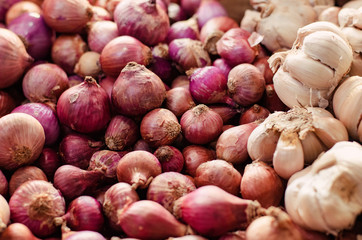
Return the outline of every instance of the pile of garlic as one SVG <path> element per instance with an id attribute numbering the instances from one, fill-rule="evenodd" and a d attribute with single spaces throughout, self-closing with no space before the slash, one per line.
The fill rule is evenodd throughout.
<path id="1" fill-rule="evenodd" d="M 299 28 L 297 37 L 293 45 L 292 49 L 286 51 L 274 53 L 268 60 L 271 68 L 274 73 L 273 81 L 275 90 L 282 102 L 291 108 L 294 106 L 311 106 L 325 108 L 329 105 L 330 98 L 333 92 L 342 79 L 350 70 L 353 57 L 353 51 L 347 39 L 339 27 L 330 22 L 324 21 L 318 21 Z"/>
<path id="2" fill-rule="evenodd" d="M 355 142 L 342 141 L 337 143 L 329 150 L 318 157 L 312 165 L 295 174 L 289 179 L 285 194 L 285 206 L 287 212 L 295 223 L 307 229 L 324 232 L 336 235 L 343 229 L 350 229 L 354 225 L 356 217 L 362 213 L 362 147 L 359 143 Z"/>

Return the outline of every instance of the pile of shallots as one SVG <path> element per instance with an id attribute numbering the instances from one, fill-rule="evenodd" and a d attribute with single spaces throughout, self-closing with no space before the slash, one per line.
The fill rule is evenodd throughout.
<path id="1" fill-rule="evenodd" d="M 217 0 L 2 0 L 0 7 L 0 240 L 102 240 L 139 239 L 144 240 L 281 240 L 358 240 L 362 235 L 362 1 L 304 0 L 245 0 L 235 1 Z"/>

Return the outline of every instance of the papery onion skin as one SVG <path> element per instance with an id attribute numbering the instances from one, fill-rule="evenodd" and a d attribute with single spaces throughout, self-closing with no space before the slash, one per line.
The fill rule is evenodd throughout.
<path id="1" fill-rule="evenodd" d="M 170 25 L 168 16 L 164 9 L 154 0 L 124 0 L 119 3 L 115 9 L 113 13 L 114 20 L 117 24 L 118 30 L 119 35 L 127 35 L 132 36 L 138 39 L 145 44 L 149 46 L 153 46 L 162 41 L 166 38 Z M 152 22 L 152 24 L 148 23 Z"/>
<path id="2" fill-rule="evenodd" d="M 200 34 L 200 39 L 204 44 L 207 38 L 207 37 L 217 31 L 225 32 L 232 28 L 238 28 L 239 26 L 237 22 L 235 20 L 228 16 L 217 16 L 219 17 L 214 17 L 205 22 L 205 23 L 201 29 Z"/>
<path id="3" fill-rule="evenodd" d="M 95 79 L 87 76 L 82 83 L 66 90 L 59 98 L 57 104 L 57 112 L 60 123 L 61 123 L 80 133 L 90 133 L 99 131 L 105 128 L 111 118 L 109 99 L 108 95 L 103 88 L 99 86 Z"/>
<path id="4" fill-rule="evenodd" d="M 8 87 L 12 85 L 19 80 L 25 71 L 34 61 L 34 60 L 27 52 L 24 44 L 18 36 L 13 32 L 5 28 L 0 28 L 0 56 L 2 60 L 0 67 L 0 72 L 2 73 L 0 77 L 0 88 L 2 89 Z"/>
<path id="5" fill-rule="evenodd" d="M 118 77 L 113 86 L 112 93 L 112 101 L 113 105 L 118 112 L 127 116 L 139 116 L 144 114 L 151 110 L 152 110 L 161 106 L 166 96 L 166 90 L 163 82 L 158 76 L 144 66 L 134 62 L 129 62 Z"/>
<path id="6" fill-rule="evenodd" d="M 112 21 L 108 20 L 109 21 L 105 20 L 101 21 L 98 21 L 90 23 L 88 30 L 87 41 L 88 45 L 91 50 L 96 52 L 101 53 L 106 44 L 115 38 L 118 37 L 118 32 L 116 23 Z"/>
<path id="7" fill-rule="evenodd" d="M 11 197 L 17 188 L 23 183 L 30 180 L 41 180 L 48 181 L 47 177 L 43 171 L 39 168 L 34 166 L 25 166 L 18 168 L 11 176 L 9 182 L 9 193 Z"/>
<path id="8" fill-rule="evenodd" d="M 60 133 L 60 128 L 58 118 L 55 112 L 48 105 L 41 103 L 27 103 L 22 105 L 21 105 L 13 109 L 12 113 L 25 113 L 30 115 L 37 119 L 42 126 L 44 130 L 45 136 L 45 145 L 48 146 L 52 145 L 56 143 L 59 137 Z"/>
<path id="9" fill-rule="evenodd" d="M 85 27 L 88 22 L 92 18 L 93 12 L 90 3 L 86 0 L 65 0 L 61 1 L 55 0 L 44 0 L 42 4 L 43 15 L 46 22 L 49 26 L 57 32 L 62 33 L 80 33 Z"/>
<path id="10" fill-rule="evenodd" d="M 173 146 L 169 146 L 165 145 L 157 148 L 153 154 L 157 157 L 161 164 L 162 168 L 162 172 L 180 172 L 183 170 L 184 162 L 184 158 L 180 150 Z"/>
<path id="11" fill-rule="evenodd" d="M 199 165 L 205 162 L 213 160 L 216 158 L 216 153 L 212 150 L 204 146 L 198 145 L 191 145 L 193 144 L 186 146 L 182 151 L 185 161 L 185 169 L 186 173 L 187 173 L 193 177 L 196 175 L 196 170 Z"/>
<path id="12" fill-rule="evenodd" d="M 54 218 L 64 215 L 65 211 L 65 201 L 60 192 L 49 182 L 42 180 L 32 180 L 24 183 L 14 192 L 9 201 L 12 222 L 17 222 L 25 224 L 30 229 L 34 235 L 41 237 L 48 237 L 56 231 L 56 227 L 53 223 Z"/>
<path id="13" fill-rule="evenodd" d="M 108 150 L 104 149 L 106 150 L 100 150 L 95 152 L 90 159 L 88 170 L 95 170 L 103 172 L 105 177 L 108 178 L 112 179 L 116 179 L 116 171 L 117 165 L 120 160 L 128 151 L 119 152 Z"/>
<path id="14" fill-rule="evenodd" d="M 2 133 L 0 136 L 0 168 L 7 170 L 14 170 L 21 166 L 33 163 L 39 156 L 45 143 L 45 134 L 42 125 L 33 117 L 24 113 L 11 113 L 0 118 L 0 128 L 2 129 Z"/>

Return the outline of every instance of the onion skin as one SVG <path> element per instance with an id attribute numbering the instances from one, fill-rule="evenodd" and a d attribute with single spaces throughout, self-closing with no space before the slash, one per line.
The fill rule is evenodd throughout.
<path id="1" fill-rule="evenodd" d="M 261 104 L 271 112 L 269 113 L 272 113 L 276 111 L 288 111 L 289 109 L 281 100 L 276 93 L 274 88 L 274 84 L 266 84 L 265 88 L 265 92 L 261 100 Z"/>
<path id="2" fill-rule="evenodd" d="M 0 128 L 2 129 L 2 133 L 0 136 L 0 167 L 5 170 L 15 170 L 21 166 L 33 163 L 39 156 L 44 145 L 45 140 L 45 136 L 43 128 L 37 119 L 27 114 L 23 113 L 11 113 L 0 118 Z"/>
<path id="3" fill-rule="evenodd" d="M 81 240 L 85 239 L 90 240 L 106 240 L 106 239 L 101 233 L 93 231 L 85 230 L 81 230 L 83 231 L 73 231 L 66 235 L 64 233 L 62 236 L 62 240 Z"/>
<path id="4" fill-rule="evenodd" d="M 176 117 L 179 117 L 188 110 L 192 108 L 196 105 L 193 99 L 189 90 L 189 89 L 181 87 L 176 87 L 167 91 L 166 95 L 165 106 L 168 109 L 175 114 Z"/>
<path id="5" fill-rule="evenodd" d="M 126 208 L 121 217 L 121 226 L 124 232 L 130 237 L 142 239 L 165 239 L 169 237 L 177 237 L 184 236 L 187 231 L 187 227 L 176 219 L 174 216 L 158 203 L 148 200 L 141 200 L 131 204 L 130 206 Z"/>
<path id="6" fill-rule="evenodd" d="M 12 196 L 16 189 L 23 183 L 30 180 L 41 180 L 48 181 L 47 177 L 43 171 L 39 168 L 34 166 L 25 166 L 17 169 L 11 176 L 9 183 L 9 192 L 10 196 Z"/>
<path id="7" fill-rule="evenodd" d="M 8 203 L 4 196 L 0 194 L 0 237 L 2 232 L 7 228 L 7 226 L 10 222 L 10 208 Z"/>
<path id="8" fill-rule="evenodd" d="M 161 174 L 162 170 L 161 165 L 157 158 L 151 153 L 146 151 L 140 150 L 130 152 L 123 156 L 117 166 L 117 178 L 119 182 L 125 182 L 131 185 L 135 189 L 139 188 L 144 189 L 142 188 L 147 188 L 149 184 L 155 176 Z"/>
<path id="9" fill-rule="evenodd" d="M 39 238 L 35 237 L 29 228 L 25 225 L 21 223 L 11 223 L 0 235 L 1 239 L 4 240 L 42 240 Z"/>
<path id="10" fill-rule="evenodd" d="M 155 155 L 160 162 L 162 167 L 162 172 L 181 172 L 183 168 L 184 164 L 184 159 L 182 154 L 181 151 L 176 148 L 176 147 L 164 145 L 157 148 L 153 154 Z"/>
<path id="11" fill-rule="evenodd" d="M 90 3 L 86 0 L 65 0 L 61 1 L 53 0 L 44 0 L 42 4 L 43 15 L 46 22 L 49 26 L 57 32 L 62 33 L 80 33 L 85 27 L 92 17 L 93 13 Z"/>
<path id="12" fill-rule="evenodd" d="M 267 56 L 265 57 L 259 57 L 255 59 L 255 60 L 252 64 L 257 67 L 262 74 L 263 74 L 266 84 L 273 84 L 273 78 L 274 74 L 270 68 L 269 66 L 268 59 L 269 57 Z"/>
<path id="13" fill-rule="evenodd" d="M 24 13 L 30 12 L 42 14 L 42 10 L 39 5 L 33 2 L 29 1 L 19 1 L 12 5 L 7 11 L 5 17 L 5 21 L 6 25 L 9 25 L 11 21 Z"/>
<path id="14" fill-rule="evenodd" d="M 122 157 L 127 153 L 129 153 L 127 151 L 119 152 L 108 150 L 100 150 L 95 152 L 93 152 L 95 153 L 91 156 L 89 165 L 88 170 L 92 171 L 93 170 L 101 171 L 104 175 L 107 178 L 111 179 L 115 179 L 117 178 L 116 171 L 117 165 L 121 158 Z"/>
<path id="15" fill-rule="evenodd" d="M 213 105 L 208 105 L 208 107 L 220 115 L 223 121 L 224 125 L 232 122 L 234 117 L 240 112 L 240 110 L 236 108 L 231 107 L 230 105 L 222 104 L 211 104 Z"/>
<path id="16" fill-rule="evenodd" d="M 197 145 L 187 145 L 182 151 L 185 161 L 185 171 L 190 175 L 193 177 L 196 175 L 196 170 L 199 165 L 205 162 L 213 160 L 216 158 L 216 154 L 210 149 L 203 146 Z"/>
<path id="17" fill-rule="evenodd" d="M 0 195 L 5 196 L 7 196 L 8 192 L 8 188 L 9 186 L 8 181 L 6 177 L 2 171 L 0 169 Z"/>
<path id="18" fill-rule="evenodd" d="M 92 51 L 88 51 L 81 55 L 81 56 L 76 64 L 74 68 L 74 73 L 82 77 L 90 76 L 94 78 L 98 78 L 98 77 L 101 72 L 101 67 L 99 62 L 100 56 L 101 55 L 97 52 Z"/>
<path id="19" fill-rule="evenodd" d="M 115 38 L 118 37 L 118 32 L 116 23 L 112 21 L 108 20 L 104 20 L 102 21 L 98 21 L 90 23 L 88 30 L 87 40 L 89 48 L 93 51 L 100 53 L 101 53 L 103 49 L 107 44 L 108 43 Z"/>
<path id="20" fill-rule="evenodd" d="M 11 96 L 7 91 L 1 90 L 0 90 L 0 117 L 1 117 L 11 112 L 16 106 L 16 102 L 13 96 Z"/>
<path id="21" fill-rule="evenodd" d="M 197 19 L 198 25 L 200 29 L 211 19 L 218 17 L 224 16 L 228 16 L 228 14 L 226 10 L 220 2 L 216 0 L 201 0 L 201 2 L 196 12 Z"/>
<path id="22" fill-rule="evenodd" d="M 174 215 L 190 226 L 202 236 L 211 237 L 215 237 L 220 236 L 230 231 L 233 231 L 241 228 L 249 224 L 262 210 L 259 203 L 250 200 L 242 199 L 229 193 L 214 185 L 209 185 L 200 187 L 188 194 L 176 200 L 174 207 Z"/>
<path id="23" fill-rule="evenodd" d="M 235 20 L 228 16 L 221 16 L 217 17 L 214 17 L 205 22 L 205 23 L 201 29 L 200 34 L 200 39 L 204 44 L 205 42 L 209 36 L 217 31 L 225 32 L 233 28 L 238 28 L 239 26 L 237 22 Z"/>
<path id="24" fill-rule="evenodd" d="M 112 101 L 113 105 L 118 112 L 127 116 L 139 116 L 144 114 L 151 110 L 152 110 L 161 106 L 166 96 L 166 90 L 163 82 L 159 77 L 143 65 L 138 64 L 135 62 L 129 62 L 126 67 L 124 67 L 113 86 L 112 93 Z"/>
<path id="25" fill-rule="evenodd" d="M 103 88 L 99 86 L 95 79 L 87 76 L 82 83 L 66 90 L 59 98 L 57 105 L 57 112 L 60 123 L 61 123 L 80 133 L 93 133 L 101 130 L 105 128 L 111 118 L 109 99 L 108 95 Z"/>
<path id="26" fill-rule="evenodd" d="M 12 222 L 17 222 L 25 224 L 32 232 L 35 235 L 39 237 L 48 237 L 56 231 L 56 227 L 53 223 L 54 218 L 64 215 L 65 211 L 65 200 L 57 189 L 49 182 L 41 180 L 30 180 L 19 186 L 19 187 L 10 198 L 9 203 L 11 214 L 11 218 Z"/>
<path id="27" fill-rule="evenodd" d="M 212 65 L 218 68 L 222 71 L 226 78 L 228 78 L 228 75 L 230 71 L 233 68 L 229 65 L 228 64 L 225 59 L 221 58 L 218 58 L 214 60 Z"/>
<path id="28" fill-rule="evenodd" d="M 34 61 L 34 60 L 27 52 L 24 44 L 18 36 L 13 32 L 5 28 L 0 28 L 0 47 L 1 45 L 0 54 L 0 58 L 3 59 L 2 63 L 0 66 L 0 72 L 2 73 L 0 77 L 0 89 L 8 87 L 12 85 L 19 80 L 25 71 Z"/>
<path id="29" fill-rule="evenodd" d="M 58 155 L 57 151 L 52 148 L 46 147 L 44 147 L 38 159 L 36 160 L 35 165 L 42 169 L 45 174 L 49 180 L 52 180 L 55 172 L 58 167 L 61 166 L 60 156 Z"/>
<path id="30" fill-rule="evenodd" d="M 240 125 L 250 123 L 258 120 L 262 120 L 268 117 L 270 113 L 270 111 L 266 108 L 257 104 L 255 104 L 249 108 L 242 113 L 240 117 L 239 122 Z"/>
<path id="31" fill-rule="evenodd" d="M 176 39 L 185 38 L 189 38 L 194 40 L 198 40 L 199 38 L 199 30 L 197 24 L 197 22 L 195 18 L 189 18 L 189 19 L 176 22 L 171 25 L 167 35 L 166 42 L 169 43 L 173 40 Z"/>

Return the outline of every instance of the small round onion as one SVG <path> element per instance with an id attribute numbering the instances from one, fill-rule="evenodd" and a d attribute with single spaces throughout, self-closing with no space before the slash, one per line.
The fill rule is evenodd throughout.
<path id="1" fill-rule="evenodd" d="M 160 204 L 170 212 L 173 213 L 173 207 L 174 201 L 183 196 L 195 190 L 196 188 L 195 184 L 186 176 L 180 173 L 176 172 L 165 172 L 155 177 L 149 186 L 147 192 L 147 199 L 154 201 Z"/>
<path id="2" fill-rule="evenodd" d="M 265 88 L 265 92 L 261 100 L 261 102 L 262 106 L 263 106 L 269 110 L 269 112 L 273 113 L 276 111 L 288 111 L 289 109 L 289 107 L 284 104 L 279 97 L 275 91 L 274 86 L 274 84 L 266 84 Z"/>
<path id="3" fill-rule="evenodd" d="M 257 67 L 262 74 L 263 74 L 266 84 L 272 84 L 273 82 L 273 78 L 274 74 L 271 69 L 269 65 L 268 60 L 269 57 L 258 57 L 252 64 Z"/>
<path id="4" fill-rule="evenodd" d="M 33 2 L 29 1 L 21 1 L 14 4 L 8 9 L 6 13 L 5 20 L 6 25 L 9 25 L 11 21 L 24 13 L 30 13 L 30 12 L 42 14 L 42 10 L 40 6 Z"/>
<path id="5" fill-rule="evenodd" d="M 79 60 L 80 56 L 87 51 L 87 44 L 82 38 L 79 34 L 60 34 L 55 40 L 52 47 L 51 52 L 51 58 L 53 62 L 63 69 L 67 74 L 74 74 L 74 69 L 75 65 Z"/>
<path id="6" fill-rule="evenodd" d="M 21 223 L 27 226 L 32 232 L 34 234 L 39 237 L 48 237 L 56 231 L 56 226 L 53 224 L 54 218 L 64 215 L 65 211 L 65 200 L 57 189 L 49 182 L 42 180 L 30 180 L 19 186 L 18 188 L 10 198 L 9 203 L 11 214 L 11 221 Z"/>
<path id="7" fill-rule="evenodd" d="M 229 93 L 234 101 L 242 106 L 246 106 L 254 104 L 259 101 L 262 97 L 264 93 L 265 89 L 265 81 L 263 76 L 256 66 L 248 63 L 244 63 L 233 67 L 228 76 L 227 86 Z"/>
<path id="8" fill-rule="evenodd" d="M 268 117 L 270 113 L 268 109 L 264 107 L 257 104 L 255 104 L 249 108 L 242 113 L 239 120 L 239 124 L 245 124 L 253 122 L 258 120 L 262 120 Z"/>
<path id="9" fill-rule="evenodd" d="M 185 112 L 182 116 L 180 120 L 182 132 L 184 136 L 190 143 L 197 144 L 206 144 L 216 139 L 220 135 L 222 131 L 223 121 L 220 115 L 212 110 L 204 104 L 200 104 Z"/>
<path id="10" fill-rule="evenodd" d="M 165 105 L 167 109 L 174 113 L 176 117 L 179 117 L 188 110 L 192 108 L 196 105 L 193 99 L 189 90 L 189 89 L 181 87 L 177 87 L 171 89 L 167 91 L 166 96 L 166 100 Z"/>
<path id="11" fill-rule="evenodd" d="M 112 21 L 102 20 L 104 21 L 98 21 L 90 23 L 88 31 L 87 39 L 88 45 L 91 50 L 96 52 L 101 53 L 103 49 L 106 45 L 108 43 L 113 39 L 117 37 L 118 37 L 118 32 L 116 23 Z"/>
<path id="12" fill-rule="evenodd" d="M 168 14 L 170 21 L 171 24 L 176 22 L 179 21 L 185 20 L 189 17 L 188 16 L 184 10 L 184 9 L 181 8 L 180 4 L 179 4 L 175 2 L 170 2 L 168 6 Z"/>
<path id="13" fill-rule="evenodd" d="M 4 22 L 6 15 L 7 12 L 10 7 L 21 0 L 5 0 L 5 2 L 4 0 L 0 6 L 0 22 Z"/>
<path id="14" fill-rule="evenodd" d="M 27 181 L 32 180 L 41 180 L 48 181 L 48 180 L 45 174 L 40 168 L 33 166 L 25 166 L 18 168 L 11 176 L 11 177 L 9 181 L 9 192 L 10 196 L 12 196 L 16 189 L 22 184 Z"/>
<path id="15" fill-rule="evenodd" d="M 1 234 L 1 238 L 5 240 L 21 239 L 22 240 L 38 240 L 40 239 L 34 236 L 34 235 L 29 228 L 25 225 L 21 223 L 11 223 L 11 224 L 7 226 L 7 227 Z"/>
<path id="16" fill-rule="evenodd" d="M 16 103 L 14 97 L 7 92 L 8 91 L 0 90 L 0 117 L 1 117 L 9 113 L 16 107 Z"/>
<path id="17" fill-rule="evenodd" d="M 223 121 L 224 125 L 231 122 L 233 119 L 240 111 L 239 109 L 231 107 L 232 106 L 221 104 L 214 104 L 212 105 L 208 105 L 208 107 L 220 115 Z"/>
<path id="18" fill-rule="evenodd" d="M 212 150 L 203 146 L 197 145 L 187 145 L 182 151 L 185 161 L 185 171 L 190 175 L 193 177 L 196 175 L 196 170 L 200 164 L 201 164 L 208 161 L 214 160 L 216 157 L 216 153 Z"/>
<path id="19" fill-rule="evenodd" d="M 218 17 L 224 16 L 228 16 L 228 14 L 226 10 L 222 4 L 217 0 L 202 0 L 198 8 L 196 13 L 198 25 L 200 29 L 211 19 Z"/>
<path id="20" fill-rule="evenodd" d="M 24 113 L 11 113 L 0 118 L 0 128 L 2 132 L 0 136 L 0 168 L 7 170 L 13 170 L 18 168 L 21 166 L 33 163 L 39 156 L 44 145 L 45 139 L 44 131 L 42 125 L 33 117 Z"/>
<path id="21" fill-rule="evenodd" d="M 76 64 L 74 69 L 74 73 L 82 77 L 89 76 L 94 77 L 92 78 L 97 78 L 101 71 L 101 68 L 99 60 L 100 58 L 100 54 L 96 52 L 92 51 L 86 51 L 88 52 L 83 53 Z"/>
<path id="22" fill-rule="evenodd" d="M 166 90 L 164 84 L 160 78 L 155 74 L 144 66 L 135 62 L 129 62 L 126 67 L 124 67 L 113 86 L 112 95 L 112 104 L 119 113 L 129 116 L 139 116 L 144 114 L 151 110 L 152 110 L 161 106 L 166 96 Z"/>
<path id="23" fill-rule="evenodd" d="M 28 67 L 32 64 L 34 60 L 27 52 L 24 44 L 18 36 L 13 32 L 5 28 L 0 28 L 0 47 L 1 45 L 0 54 L 0 59 L 2 59 L 0 66 L 0 73 L 1 71 L 0 80 L 0 88 L 2 89 L 11 86 L 21 78 L 27 67 Z"/>
<path id="24" fill-rule="evenodd" d="M 198 40 L 199 38 L 199 31 L 196 18 L 189 18 L 189 19 L 181 21 L 176 22 L 171 25 L 167 35 L 166 42 L 169 43 L 173 40 L 176 39 L 185 38 L 189 38 L 194 40 Z"/>
<path id="25" fill-rule="evenodd" d="M 160 162 L 162 167 L 162 172 L 181 172 L 183 168 L 184 164 L 184 159 L 183 155 L 180 150 L 179 151 L 176 147 L 170 146 L 164 145 L 166 146 L 161 146 L 157 148 L 155 152 L 153 153 L 157 158 Z"/>
<path id="26" fill-rule="evenodd" d="M 173 80 L 171 84 L 171 88 L 182 87 L 189 89 L 189 82 L 190 82 L 187 75 L 180 75 L 178 76 Z"/>
<path id="27" fill-rule="evenodd" d="M 49 26 L 57 32 L 62 33 L 79 33 L 83 30 L 90 19 L 91 19 L 93 14 L 91 4 L 86 0 L 64 0 L 60 1 L 56 0 L 44 0 L 42 4 L 43 15 L 46 22 Z"/>
<path id="28" fill-rule="evenodd" d="M 81 84 L 72 87 L 68 89 L 59 97 L 57 105 L 57 112 L 60 123 L 65 125 L 78 132 L 83 133 L 93 133 L 104 129 L 107 125 L 111 118 L 109 98 L 107 94 L 103 88 L 99 86 L 95 79 L 89 76 L 87 76 Z"/>
<path id="29" fill-rule="evenodd" d="M 170 145 L 174 142 L 181 131 L 181 126 L 178 121 L 177 117 L 169 110 L 164 108 L 156 108 L 144 115 L 140 124 L 140 133 L 142 137 L 146 142 L 150 144 L 151 147 L 158 147 L 164 145 Z"/>
<path id="30" fill-rule="evenodd" d="M 44 130 L 45 136 L 45 145 L 49 146 L 55 144 L 60 134 L 60 128 L 58 119 L 56 114 L 52 109 L 52 108 L 45 104 L 41 103 L 26 103 L 15 108 L 12 112 L 13 113 L 24 113 L 28 114 L 37 119 L 42 126 Z"/>
<path id="31" fill-rule="evenodd" d="M 217 31 L 226 32 L 230 29 L 239 27 L 238 23 L 235 20 L 228 16 L 220 16 L 218 17 L 214 17 L 210 19 L 206 22 L 205 23 L 201 29 L 200 34 L 200 40 L 204 43 L 206 42 L 207 38 L 213 34 Z"/>
<path id="32" fill-rule="evenodd" d="M 104 47 L 101 53 L 100 60 L 101 67 L 104 73 L 109 76 L 117 78 L 121 72 L 129 62 L 135 62 L 142 65 L 147 66 L 152 59 L 152 52 L 150 48 L 141 42 L 137 39 L 131 36 L 124 35 L 115 38 L 108 42 Z"/>
<path id="33" fill-rule="evenodd" d="M 136 38 L 148 46 L 152 46 L 157 44 L 163 41 L 166 37 L 170 26 L 169 19 L 167 14 L 155 0 L 126 0 L 120 2 L 115 9 L 113 13 L 114 20 L 117 24 L 118 30 L 119 35 L 127 35 L 132 36 Z"/>
<path id="34" fill-rule="evenodd" d="M 113 116 L 106 130 L 105 135 L 105 142 L 108 148 L 112 150 L 120 151 L 125 149 L 134 145 L 139 138 L 140 135 L 139 130 L 139 125 L 131 118 L 121 115 Z"/>
<path id="35" fill-rule="evenodd" d="M 104 176 L 107 178 L 111 179 L 115 179 L 117 178 L 116 171 L 117 165 L 121 158 L 127 153 L 129 153 L 127 151 L 119 152 L 108 150 L 101 150 L 94 152 L 90 159 L 89 164 L 88 170 L 97 170 L 103 172 Z"/>
<path id="36" fill-rule="evenodd" d="M 226 60 L 222 58 L 219 58 L 213 61 L 213 66 L 217 67 L 218 68 L 222 71 L 226 78 L 228 78 L 228 75 L 230 71 L 233 68 L 227 64 Z"/>
<path id="37" fill-rule="evenodd" d="M 61 166 L 61 161 L 57 151 L 52 148 L 44 147 L 38 159 L 35 163 L 36 166 L 43 170 L 49 180 L 52 180 L 55 172 L 57 168 Z"/>

